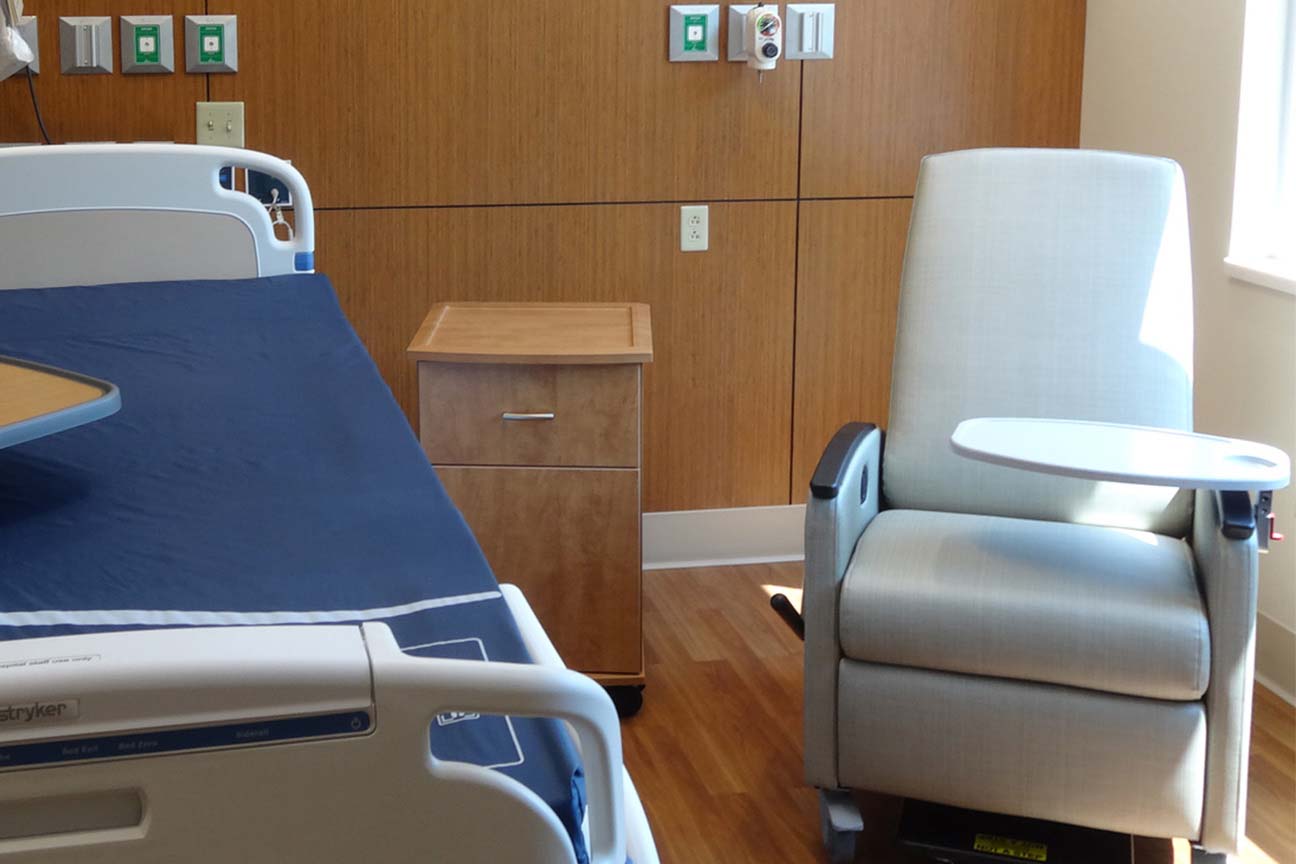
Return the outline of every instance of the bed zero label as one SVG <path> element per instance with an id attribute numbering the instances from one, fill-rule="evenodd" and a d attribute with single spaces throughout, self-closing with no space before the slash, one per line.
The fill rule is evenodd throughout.
<path id="1" fill-rule="evenodd" d="M 1003 837 L 994 835 L 976 834 L 973 850 L 1027 861 L 1047 862 L 1047 848 L 1046 844 Z"/>

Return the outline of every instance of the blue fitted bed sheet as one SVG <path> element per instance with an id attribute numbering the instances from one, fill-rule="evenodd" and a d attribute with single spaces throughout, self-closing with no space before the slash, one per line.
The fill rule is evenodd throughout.
<path id="1" fill-rule="evenodd" d="M 529 662 L 521 637 L 479 547 L 433 471 L 383 380 L 340 309 L 327 278 L 313 274 L 247 280 L 103 285 L 0 292 L 0 352 L 111 380 L 121 389 L 122 409 L 112 418 L 0 451 L 0 640 L 149 627 L 384 621 L 405 651 L 414 655 Z M 587 859 L 580 826 L 584 813 L 584 785 L 577 755 L 561 724 L 545 719 L 449 716 L 432 725 L 429 740 L 435 756 L 492 767 L 526 784 L 551 805 L 570 833 L 580 861 Z"/>

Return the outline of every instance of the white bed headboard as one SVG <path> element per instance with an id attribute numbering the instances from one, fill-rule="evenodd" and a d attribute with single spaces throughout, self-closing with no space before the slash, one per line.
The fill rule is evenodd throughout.
<path id="1" fill-rule="evenodd" d="M 0 290 L 114 282 L 236 278 L 314 272 L 313 208 L 309 189 L 297 169 L 275 157 L 249 150 L 170 144 L 90 144 L 0 148 Z M 292 197 L 295 233 L 293 240 L 278 240 L 266 209 L 255 197 L 220 186 L 222 168 L 251 168 L 282 181 Z"/>

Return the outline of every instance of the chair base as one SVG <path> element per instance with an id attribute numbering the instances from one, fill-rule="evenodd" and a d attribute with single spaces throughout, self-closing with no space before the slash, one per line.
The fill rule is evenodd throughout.
<path id="1" fill-rule="evenodd" d="M 1191 860 L 1192 864 L 1240 864 L 1241 860 L 1239 856 L 1223 853 L 1209 852 L 1198 847 L 1193 847 L 1191 851 Z"/>
<path id="2" fill-rule="evenodd" d="M 899 842 L 901 846 L 928 860 L 953 864 L 1006 864 L 1010 862 L 1046 861 L 1050 864 L 1133 864 L 1132 839 L 1129 834 L 1004 814 L 983 812 L 906 798 L 899 830 Z"/>
<path id="3" fill-rule="evenodd" d="M 863 828 L 862 815 L 849 790 L 833 789 L 819 789 L 819 796 L 821 836 L 831 864 L 849 864 L 854 861 L 857 835 Z"/>

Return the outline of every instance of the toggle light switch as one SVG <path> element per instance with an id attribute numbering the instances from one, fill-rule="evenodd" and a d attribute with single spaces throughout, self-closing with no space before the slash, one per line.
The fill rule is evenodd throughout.
<path id="1" fill-rule="evenodd" d="M 788 7 L 786 57 L 795 60 L 813 60 L 832 59 L 834 55 L 835 21 L 835 3 L 789 3 Z"/>
<path id="2" fill-rule="evenodd" d="M 245 146 L 244 102 L 198 102 L 196 108 L 196 143 L 200 145 L 220 146 L 241 148 Z"/>
<path id="3" fill-rule="evenodd" d="M 60 17 L 59 22 L 60 51 L 61 67 L 64 74 L 110 74 L 113 70 L 113 55 L 111 18 L 105 17 Z"/>

